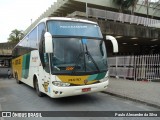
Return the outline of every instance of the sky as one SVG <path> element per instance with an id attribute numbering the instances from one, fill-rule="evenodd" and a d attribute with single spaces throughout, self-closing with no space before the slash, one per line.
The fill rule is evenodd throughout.
<path id="1" fill-rule="evenodd" d="M 33 23 L 43 12 L 44 12 L 55 2 L 58 0 L 0 0 L 0 35 L 0 43 L 7 42 L 10 34 L 12 30 L 16 29 L 20 30 L 24 30 L 23 31 L 27 29 L 27 27 L 29 27 L 31 23 L 31 18 Z"/>
<path id="2" fill-rule="evenodd" d="M 29 27 L 31 23 L 31 18 L 33 23 L 48 7 L 49 7 L 55 2 L 58 0 L 0 0 L 0 35 L 0 43 L 7 42 L 10 34 L 12 30 L 16 29 L 20 30 L 24 30 L 23 31 L 27 29 L 27 27 Z M 159 0 L 151 0 L 151 1 L 155 2 Z"/>

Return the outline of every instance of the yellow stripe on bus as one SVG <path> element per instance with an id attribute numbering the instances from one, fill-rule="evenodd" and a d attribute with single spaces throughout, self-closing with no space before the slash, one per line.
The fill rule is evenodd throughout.
<path id="1" fill-rule="evenodd" d="M 12 62 L 13 74 L 17 73 L 18 77 L 18 80 L 21 80 L 22 76 L 22 62 L 23 56 L 20 56 L 20 57 L 13 59 Z"/>

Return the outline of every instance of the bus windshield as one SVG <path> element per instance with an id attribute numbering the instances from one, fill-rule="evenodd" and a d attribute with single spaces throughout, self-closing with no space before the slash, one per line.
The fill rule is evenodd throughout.
<path id="1" fill-rule="evenodd" d="M 54 51 L 51 55 L 51 70 L 52 74 L 88 74 L 86 73 L 91 74 L 101 72 L 106 72 L 107 70 L 107 64 L 106 53 L 105 44 L 103 40 L 101 39 L 103 38 L 100 29 L 98 25 L 94 24 L 78 22 L 64 21 L 48 21 L 47 24 L 48 32 L 50 32 L 53 37 L 53 47 Z"/>
<path id="2" fill-rule="evenodd" d="M 99 26 L 95 24 L 84 23 L 80 22 L 62 21 L 55 21 L 51 20 L 53 21 L 48 21 L 47 24 L 48 31 L 53 35 L 51 36 L 71 36 L 80 37 L 78 36 L 97 38 L 101 38 L 101 39 L 103 38 L 101 33 L 100 30 Z"/>
<path id="3" fill-rule="evenodd" d="M 77 38 L 54 38 L 53 40 L 54 48 L 54 52 L 55 53 L 51 54 L 51 63 L 52 73 L 55 74 L 72 74 L 77 73 L 81 74 L 85 73 L 92 74 L 92 73 L 105 72 L 107 71 L 107 65 L 106 52 L 105 48 L 104 41 L 95 39 Z"/>

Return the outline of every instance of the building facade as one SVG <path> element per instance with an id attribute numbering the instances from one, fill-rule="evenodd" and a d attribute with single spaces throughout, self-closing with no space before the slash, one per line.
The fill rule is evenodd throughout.
<path id="1" fill-rule="evenodd" d="M 119 51 L 118 55 L 123 55 L 123 54 L 127 55 L 140 54 L 155 54 L 159 52 L 160 40 L 160 1 L 158 0 L 148 0 L 147 4 L 145 0 L 91 0 L 57 0 L 57 2 L 52 5 L 30 26 L 26 29 L 26 33 L 36 24 L 43 18 L 48 17 L 74 17 L 78 18 L 87 19 L 97 22 L 100 26 L 103 33 L 105 39 L 105 35 L 110 35 L 114 36 L 118 40 L 119 46 Z M 106 45 L 108 49 L 108 55 L 111 56 L 113 55 L 112 51 L 112 47 L 110 42 L 106 42 Z"/>
<path id="2" fill-rule="evenodd" d="M 160 59 L 159 60 L 160 49 L 160 0 L 59 0 L 49 7 L 43 14 L 26 29 L 26 33 L 31 30 L 33 26 L 37 24 L 42 18 L 49 17 L 69 17 L 87 19 L 98 23 L 103 33 L 104 39 L 106 35 L 110 35 L 114 36 L 117 40 L 119 45 L 119 53 L 113 54 L 112 50 L 112 46 L 110 42 L 106 41 L 107 52 L 109 57 L 108 62 L 109 64 L 110 76 L 122 77 L 126 79 L 142 80 L 143 79 L 152 80 L 156 80 L 160 78 L 160 65 L 159 67 Z"/>
<path id="3" fill-rule="evenodd" d="M 7 76 L 7 73 L 9 69 L 11 72 L 11 64 L 12 54 L 12 50 L 16 44 L 17 43 L 0 43 L 0 77 L 4 77 Z"/>

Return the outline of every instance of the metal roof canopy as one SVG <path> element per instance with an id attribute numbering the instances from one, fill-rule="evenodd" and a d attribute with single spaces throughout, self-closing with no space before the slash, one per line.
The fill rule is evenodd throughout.
<path id="1" fill-rule="evenodd" d="M 118 9 L 113 8 L 111 7 L 107 7 L 111 4 L 111 0 L 109 0 L 109 5 L 106 5 L 106 0 L 103 0 L 91 1 L 87 0 L 88 3 L 86 4 L 86 0 L 58 0 L 58 2 L 53 5 L 36 20 L 26 31 L 27 31 L 33 26 L 41 20 L 42 18 L 49 17 L 59 16 L 64 17 L 68 16 L 70 14 L 75 13 L 73 12 L 77 11 L 81 12 L 86 13 L 86 5 L 93 8 L 95 8 L 105 10 L 117 11 L 118 13 Z M 117 38 L 119 44 L 123 46 L 150 46 L 152 48 L 158 46 L 160 46 L 160 35 L 157 36 L 159 36 L 158 38 L 154 38 L 148 37 L 149 38 L 142 37 L 121 35 L 117 34 L 110 34 L 116 37 L 118 36 L 122 36 L 121 38 Z M 97 2 L 101 1 L 101 3 L 104 1 L 104 3 L 103 5 L 99 3 Z M 153 29 L 155 28 L 147 27 L 145 28 L 148 29 Z M 102 22 L 98 19 L 94 21 Z M 136 39 L 132 39 L 135 37 L 137 37 Z M 128 24 L 124 23 L 122 24 L 126 24 L 126 25 Z M 139 13 L 138 13 L 139 15 L 141 14 Z M 144 16 L 144 15 L 145 14 L 141 15 Z M 85 18 L 85 16 L 82 17 Z M 104 35 L 106 35 L 105 32 Z M 106 27 L 105 29 L 107 30 Z M 114 22 L 113 20 L 112 22 Z M 103 27 L 102 29 L 104 29 Z M 150 34 L 152 34 L 151 32 Z M 126 43 L 128 44 L 125 44 Z"/>

